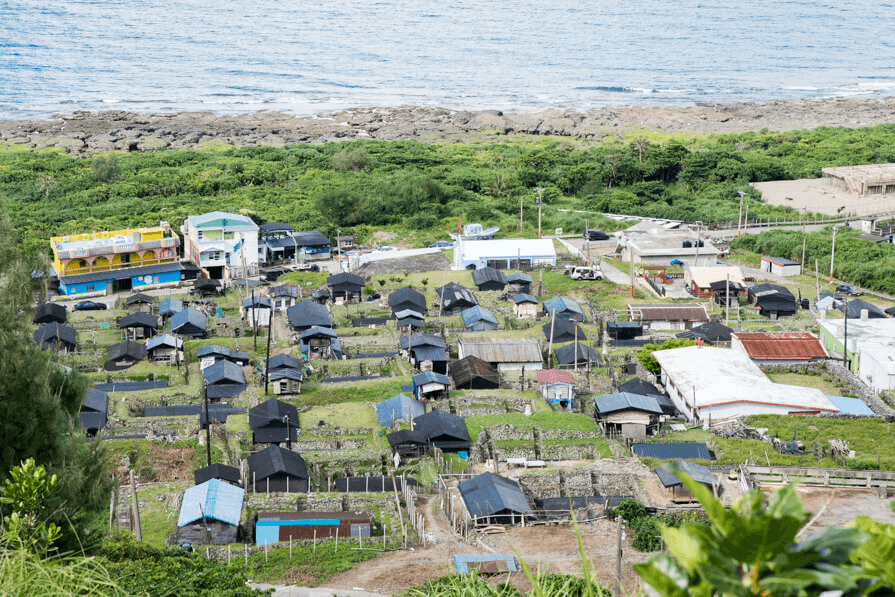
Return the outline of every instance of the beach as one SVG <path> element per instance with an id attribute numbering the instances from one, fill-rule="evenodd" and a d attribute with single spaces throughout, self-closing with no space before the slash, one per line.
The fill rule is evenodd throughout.
<path id="1" fill-rule="evenodd" d="M 609 138 L 624 141 L 642 134 L 704 134 L 755 131 L 789 131 L 827 126 L 855 128 L 895 122 L 895 97 L 881 100 L 852 98 L 826 101 L 801 100 L 769 103 L 703 104 L 680 108 L 625 106 L 584 111 L 553 110 L 531 113 L 514 113 L 497 110 L 468 111 L 414 106 L 359 108 L 304 117 L 266 111 L 231 116 L 200 112 L 142 114 L 120 111 L 62 113 L 47 121 L 0 121 L 0 143 L 37 149 L 58 148 L 75 155 L 89 155 L 97 152 L 200 148 L 215 143 L 238 147 L 269 146 L 363 139 L 393 140 L 412 139 L 439 143 L 498 141 L 510 135 L 528 135 L 596 141 Z"/>

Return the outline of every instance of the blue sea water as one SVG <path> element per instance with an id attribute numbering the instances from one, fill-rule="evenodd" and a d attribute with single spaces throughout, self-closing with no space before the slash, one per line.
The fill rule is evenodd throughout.
<path id="1" fill-rule="evenodd" d="M 493 109 L 525 111 L 557 107 L 579 109 L 628 104 L 668 106 L 740 101 L 761 102 L 806 98 L 883 97 L 895 94 L 895 4 L 875 1 L 821 2 L 802 0 L 679 0 L 615 0 L 528 2 L 517 0 L 319 0 L 315 2 L 269 0 L 1 0 L 0 5 L 0 119 L 46 118 L 55 113 L 117 109 L 139 112 L 211 111 L 225 115 L 273 109 L 304 116 L 354 106 L 434 105 L 457 109 Z"/>

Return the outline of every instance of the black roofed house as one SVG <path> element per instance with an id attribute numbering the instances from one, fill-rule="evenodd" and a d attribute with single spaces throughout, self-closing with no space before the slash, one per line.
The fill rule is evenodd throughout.
<path id="1" fill-rule="evenodd" d="M 464 310 L 478 305 L 475 295 L 468 289 L 455 282 L 450 282 L 444 286 L 436 289 L 436 294 L 440 296 L 441 308 L 445 315 L 455 315 Z"/>
<path id="2" fill-rule="evenodd" d="M 514 315 L 518 318 L 525 318 L 534 319 L 537 317 L 538 307 L 538 301 L 534 296 L 524 293 L 520 293 L 513 296 L 514 308 Z"/>
<path id="3" fill-rule="evenodd" d="M 95 436 L 97 432 L 106 426 L 107 419 L 108 397 L 107 393 L 94 388 L 90 388 L 80 408 L 79 417 L 79 424 L 80 428 L 85 429 L 88 436 Z"/>
<path id="4" fill-rule="evenodd" d="M 54 322 L 42 326 L 34 331 L 34 338 L 35 344 L 46 350 L 55 350 L 69 352 L 74 351 L 77 346 L 76 332 L 73 327 Z"/>
<path id="5" fill-rule="evenodd" d="M 474 525 L 479 526 L 524 524 L 526 519 L 532 520 L 537 518 L 520 486 L 516 481 L 499 476 L 490 472 L 486 472 L 459 484 L 458 489 Z"/>
<path id="6" fill-rule="evenodd" d="M 620 321 L 618 322 L 607 322 L 606 326 L 608 335 L 611 339 L 622 340 L 630 340 L 643 335 L 643 326 L 642 322 L 637 322 L 633 321 L 629 322 Z"/>
<path id="7" fill-rule="evenodd" d="M 295 257 L 298 247 L 297 242 L 293 240 L 294 228 L 289 224 L 274 222 L 259 225 L 259 232 L 258 247 L 260 260 L 266 264 L 272 263 Z"/>
<path id="8" fill-rule="evenodd" d="M 320 289 L 315 291 L 311 295 L 311 299 L 321 305 L 325 305 L 329 302 L 331 297 L 329 291 L 325 289 Z"/>
<path id="9" fill-rule="evenodd" d="M 420 329 L 424 327 L 425 319 L 423 315 L 416 311 L 411 309 L 405 309 L 394 314 L 396 321 L 396 327 L 401 328 Z"/>
<path id="10" fill-rule="evenodd" d="M 618 393 L 594 397 L 596 420 L 606 436 L 611 438 L 640 439 L 656 429 L 663 411 L 654 397 L 620 392 Z"/>
<path id="11" fill-rule="evenodd" d="M 152 338 L 147 342 L 146 346 L 148 357 L 151 361 L 158 363 L 173 363 L 182 362 L 184 357 L 183 352 L 183 340 L 170 334 L 163 334 Z"/>
<path id="12" fill-rule="evenodd" d="M 196 278 L 193 283 L 193 290 L 203 296 L 212 296 L 221 292 L 221 284 L 219 280 L 206 278 Z"/>
<path id="13" fill-rule="evenodd" d="M 287 309 L 287 316 L 291 327 L 297 331 L 302 331 L 315 326 L 329 328 L 333 327 L 332 317 L 326 307 L 310 300 L 305 300 Z"/>
<path id="14" fill-rule="evenodd" d="M 739 297 L 746 295 L 746 288 L 738 282 L 729 282 L 725 281 L 717 281 L 710 283 L 709 288 L 715 304 L 722 306 L 727 305 L 736 307 L 739 303 Z"/>
<path id="15" fill-rule="evenodd" d="M 446 452 L 456 452 L 469 451 L 471 441 L 463 418 L 435 408 L 430 412 L 415 418 L 413 422 L 415 429 L 424 434 L 429 445 Z"/>
<path id="16" fill-rule="evenodd" d="M 704 485 L 713 490 L 715 489 L 716 485 L 715 477 L 711 470 L 704 466 L 682 460 L 678 460 L 671 466 L 661 465 L 656 467 L 655 471 L 664 487 L 672 489 L 672 501 L 677 502 L 686 502 L 695 501 L 692 495 L 689 491 L 671 469 L 673 468 L 680 472 L 685 473 L 695 481 Z"/>
<path id="17" fill-rule="evenodd" d="M 474 356 L 469 356 L 452 362 L 450 368 L 450 374 L 454 387 L 458 389 L 498 389 L 500 385 L 500 377 L 495 367 L 484 361 Z"/>
<path id="18" fill-rule="evenodd" d="M 105 369 L 108 371 L 114 371 L 126 369 L 132 366 L 138 362 L 147 358 L 147 351 L 146 346 L 130 340 L 126 340 L 111 346 L 107 350 L 107 358 L 105 362 Z"/>
<path id="19" fill-rule="evenodd" d="M 142 293 L 129 295 L 125 301 L 125 306 L 129 314 L 140 313 L 152 313 L 152 305 L 154 301 L 153 297 Z"/>
<path id="20" fill-rule="evenodd" d="M 429 371 L 412 376 L 412 383 L 414 396 L 419 400 L 427 400 L 443 398 L 448 398 L 451 380 L 445 375 Z"/>
<path id="21" fill-rule="evenodd" d="M 170 319 L 170 327 L 172 332 L 178 335 L 193 338 L 204 338 L 208 335 L 207 328 L 207 317 L 202 313 L 191 308 L 186 308 L 174 314 Z"/>
<path id="22" fill-rule="evenodd" d="M 505 274 L 501 271 L 492 267 L 484 267 L 486 268 L 477 269 L 472 272 L 473 281 L 479 291 L 503 291 L 507 283 L 507 279 Z"/>
<path id="23" fill-rule="evenodd" d="M 510 290 L 520 293 L 529 293 L 532 280 L 531 275 L 526 273 L 512 272 L 505 274 L 507 284 L 510 288 Z"/>
<path id="24" fill-rule="evenodd" d="M 269 295 L 275 311 L 284 312 L 290 307 L 296 304 L 298 296 L 298 289 L 294 286 L 284 284 L 270 288 Z"/>
<path id="25" fill-rule="evenodd" d="M 253 432 L 253 443 L 258 444 L 270 443 L 279 445 L 297 440 L 297 433 L 299 426 L 299 414 L 296 407 L 276 399 L 270 399 L 249 410 L 248 420 L 250 428 Z"/>
<path id="26" fill-rule="evenodd" d="M 218 400 L 237 396 L 246 389 L 246 382 L 242 367 L 228 360 L 221 360 L 202 370 L 207 394 L 209 400 Z"/>
<path id="27" fill-rule="evenodd" d="M 299 248 L 299 252 L 308 255 L 312 255 L 329 253 L 332 242 L 326 235 L 316 230 L 302 231 L 297 232 L 293 235 Z"/>
<path id="28" fill-rule="evenodd" d="M 838 305 L 839 310 L 845 313 L 847 308 L 847 318 L 852 319 L 883 319 L 887 318 L 886 313 L 878 307 L 860 299 L 850 299 L 847 301 L 840 301 Z"/>
<path id="29" fill-rule="evenodd" d="M 709 322 L 692 328 L 675 336 L 679 338 L 693 339 L 700 338 L 705 342 L 711 344 L 718 344 L 725 345 L 731 343 L 731 336 L 733 329 L 715 321 Z"/>
<path id="30" fill-rule="evenodd" d="M 361 300 L 363 288 L 365 287 L 365 280 L 360 276 L 355 274 L 342 272 L 328 277 L 326 282 L 334 302 L 338 304 L 345 303 L 359 302 Z"/>
<path id="31" fill-rule="evenodd" d="M 302 351 L 307 353 L 309 359 L 324 360 L 335 358 L 333 351 L 333 343 L 337 341 L 338 337 L 337 333 L 333 328 L 315 326 L 304 330 L 300 334 L 300 342 L 303 346 Z"/>
<path id="32" fill-rule="evenodd" d="M 496 317 L 491 311 L 480 306 L 475 306 L 461 312 L 461 317 L 466 329 L 472 331 L 485 331 L 494 330 L 499 327 L 499 323 Z"/>
<path id="33" fill-rule="evenodd" d="M 239 486 L 242 482 L 239 469 L 234 467 L 216 463 L 201 468 L 194 471 L 194 479 L 196 486 L 212 479 L 216 479 L 230 483 Z"/>
<path id="34" fill-rule="evenodd" d="M 574 343 L 574 342 L 555 349 L 554 353 L 557 365 L 561 368 L 573 368 L 577 365 L 578 367 L 599 366 L 601 365 L 600 357 L 596 349 L 586 344 L 580 342 Z"/>
<path id="35" fill-rule="evenodd" d="M 154 335 L 158 329 L 158 317 L 149 313 L 141 312 L 135 312 L 121 318 L 118 327 L 124 330 L 126 335 L 129 339 L 137 339 L 148 338 Z"/>
<path id="36" fill-rule="evenodd" d="M 248 482 L 254 493 L 286 492 L 291 493 L 305 493 L 309 491 L 310 478 L 305 461 L 299 454 L 275 445 L 272 445 L 261 451 L 248 456 L 249 476 Z"/>
<path id="37" fill-rule="evenodd" d="M 399 338 L 403 356 L 410 359 L 411 364 L 416 368 L 421 370 L 428 369 L 440 373 L 446 373 L 448 359 L 446 342 L 440 337 L 429 334 L 422 334 L 418 333 L 410 336 L 403 336 Z"/>
<path id="38" fill-rule="evenodd" d="M 301 360 L 285 353 L 271 357 L 268 366 L 268 373 L 270 377 L 270 381 L 275 395 L 296 394 L 300 393 L 303 379 L 303 369 Z"/>
<path id="39" fill-rule="evenodd" d="M 574 301 L 561 296 L 557 296 L 544 302 L 542 306 L 546 315 L 557 320 L 576 320 L 580 322 L 584 322 L 584 315 L 577 303 Z"/>
<path id="40" fill-rule="evenodd" d="M 401 311 L 408 309 L 416 311 L 423 315 L 427 314 L 427 303 L 424 295 L 408 287 L 404 287 L 389 293 L 387 301 L 390 309 L 393 315 Z"/>
<path id="41" fill-rule="evenodd" d="M 588 339 L 586 334 L 583 329 L 572 320 L 565 319 L 561 319 L 557 317 L 555 321 L 548 321 L 542 328 L 543 333 L 548 341 L 552 340 L 554 344 L 585 341 Z"/>
<path id="42" fill-rule="evenodd" d="M 430 447 L 425 433 L 416 429 L 403 429 L 386 435 L 393 453 L 398 455 L 402 459 L 406 457 L 413 457 L 421 455 Z"/>
<path id="43" fill-rule="evenodd" d="M 37 307 L 32 321 L 36 324 L 63 323 L 67 322 L 67 312 L 65 306 L 52 302 L 45 302 Z"/>
<path id="44" fill-rule="evenodd" d="M 221 360 L 227 360 L 239 366 L 247 366 L 249 361 L 247 352 L 237 351 L 229 348 L 217 345 L 209 345 L 198 348 L 197 353 L 198 358 L 202 361 L 201 368 L 203 369 Z"/>
<path id="45" fill-rule="evenodd" d="M 769 283 L 753 286 L 748 289 L 748 295 L 749 303 L 753 305 L 759 314 L 772 320 L 782 316 L 794 316 L 798 309 L 795 297 L 786 287 Z"/>

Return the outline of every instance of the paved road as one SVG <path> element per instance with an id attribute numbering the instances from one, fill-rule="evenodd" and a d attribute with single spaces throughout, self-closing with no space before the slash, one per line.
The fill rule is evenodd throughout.
<path id="1" fill-rule="evenodd" d="M 263 590 L 273 588 L 275 597 L 383 597 L 382 593 L 368 592 L 361 590 L 356 590 L 338 589 L 319 587 L 314 588 L 295 586 L 283 586 L 267 584 L 253 583 L 249 583 L 252 588 Z"/>

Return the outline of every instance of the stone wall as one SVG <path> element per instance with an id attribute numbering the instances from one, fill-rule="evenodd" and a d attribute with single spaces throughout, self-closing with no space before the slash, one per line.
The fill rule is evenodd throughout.
<path id="1" fill-rule="evenodd" d="M 633 457 L 613 460 L 605 459 L 596 461 L 574 469 L 527 471 L 520 476 L 519 483 L 528 497 L 533 498 L 603 496 L 619 496 L 630 495 L 645 503 L 647 499 L 641 480 L 655 475 Z"/>

